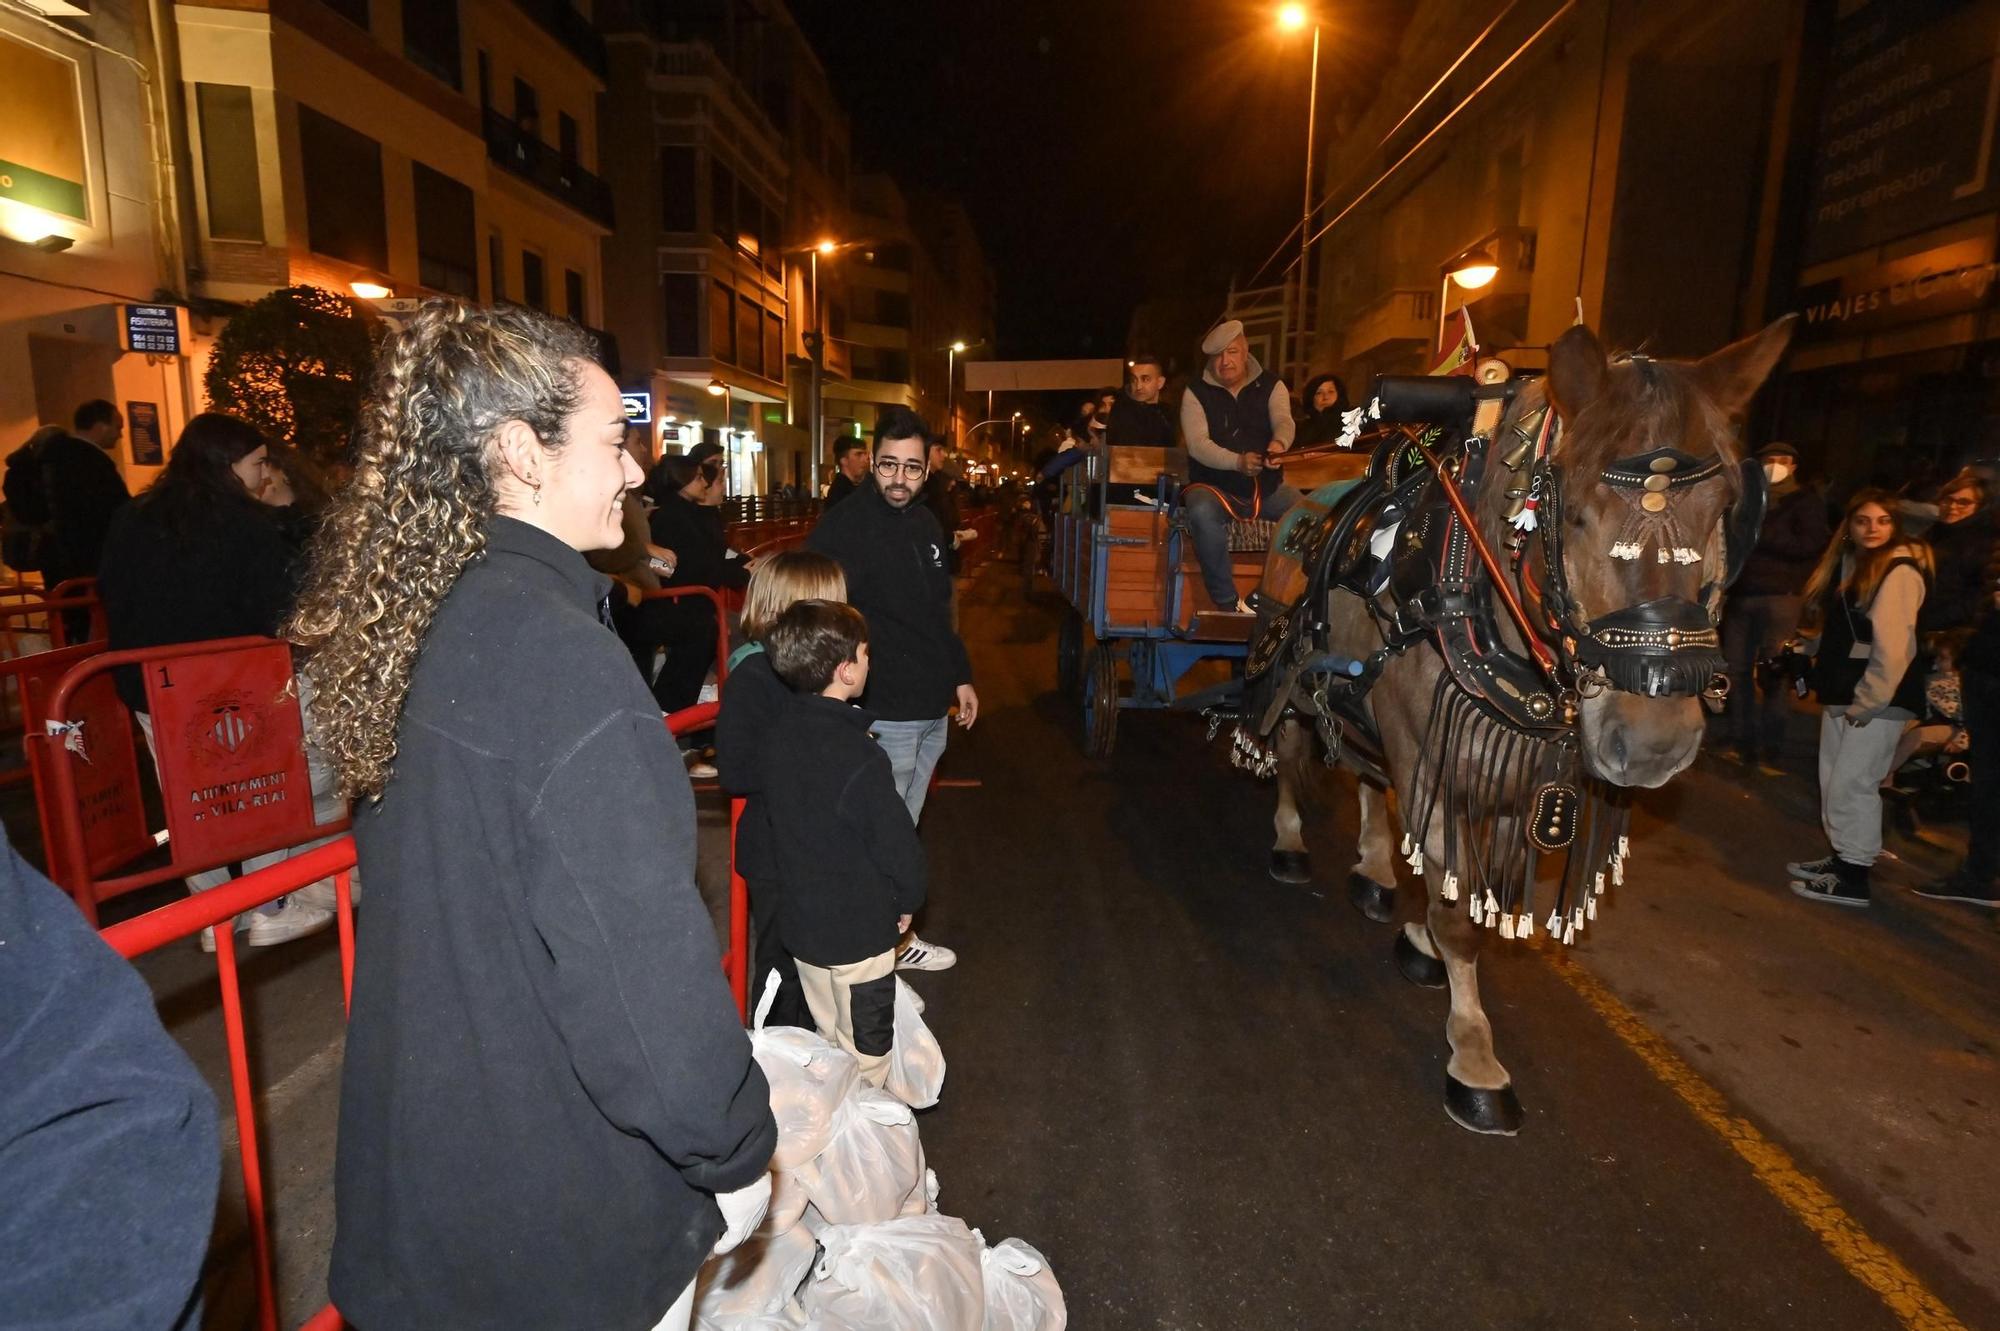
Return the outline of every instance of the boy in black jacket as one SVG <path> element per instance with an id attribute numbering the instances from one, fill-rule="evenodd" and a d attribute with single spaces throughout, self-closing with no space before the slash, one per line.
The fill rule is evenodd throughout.
<path id="1" fill-rule="evenodd" d="M 766 810 L 783 891 L 779 903 L 781 940 L 795 958 L 802 987 L 821 1036 L 854 1054 L 869 1085 L 882 1085 L 893 1043 L 896 943 L 924 899 L 926 870 L 922 846 L 892 779 L 888 757 L 867 733 L 874 717 L 850 704 L 868 682 L 867 621 L 851 606 L 817 599 L 797 602 L 781 614 L 766 639 L 770 665 L 795 694 L 785 721 L 787 759 L 766 771 Z"/>

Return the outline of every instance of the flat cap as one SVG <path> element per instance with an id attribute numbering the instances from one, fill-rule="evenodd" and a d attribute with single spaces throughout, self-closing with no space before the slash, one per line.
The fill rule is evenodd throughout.
<path id="1" fill-rule="evenodd" d="M 1796 463 L 1800 456 L 1795 446 L 1787 442 L 1781 441 L 1774 441 L 1759 449 L 1756 456 L 1760 458 L 1789 458 Z"/>
<path id="2" fill-rule="evenodd" d="M 1226 346 L 1244 333 L 1244 326 L 1240 320 L 1228 319 L 1219 323 L 1204 336 L 1201 345 L 1203 353 L 1210 356 L 1218 355 Z"/>

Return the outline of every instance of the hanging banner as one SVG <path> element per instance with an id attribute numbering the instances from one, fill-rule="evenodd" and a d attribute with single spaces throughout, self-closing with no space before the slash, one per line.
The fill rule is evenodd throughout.
<path id="1" fill-rule="evenodd" d="M 314 814 L 298 702 L 293 693 L 290 651 L 282 642 L 263 647 L 185 656 L 146 665 L 145 680 L 161 786 L 176 863 L 196 868 L 214 867 L 301 843 L 315 836 Z"/>
<path id="2" fill-rule="evenodd" d="M 104 651 L 100 641 L 39 653 L 5 663 L 7 670 L 19 679 L 26 733 L 35 739 L 26 746 L 36 792 L 41 829 L 51 879 L 67 888 L 114 871 L 155 847 L 144 809 L 131 721 L 108 672 L 94 677 L 71 696 L 68 721 L 59 734 L 47 734 L 48 701 L 58 682 L 73 666 Z M 88 867 L 70 865 L 52 817 L 54 790 L 51 763 L 70 763 Z"/>

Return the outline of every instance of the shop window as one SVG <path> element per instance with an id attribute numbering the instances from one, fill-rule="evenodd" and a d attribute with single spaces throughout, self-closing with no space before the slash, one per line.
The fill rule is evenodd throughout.
<path id="1" fill-rule="evenodd" d="M 662 278 L 662 298 L 665 344 L 665 355 L 677 357 L 697 357 L 702 354 L 700 341 L 701 299 L 701 280 L 697 275 L 688 273 L 669 273 Z"/>
<path id="2" fill-rule="evenodd" d="M 764 373 L 761 310 L 749 299 L 739 298 L 736 305 L 736 363 L 751 373 Z"/>
<path id="3" fill-rule="evenodd" d="M 406 3 L 403 7 L 403 20 L 405 55 L 415 64 L 443 81 L 455 90 L 462 88 L 462 61 L 459 14 L 457 0 L 429 0 L 418 4 Z"/>
<path id="4" fill-rule="evenodd" d="M 522 303 L 538 310 L 547 310 L 544 260 L 540 254 L 524 249 L 522 253 Z"/>
<path id="5" fill-rule="evenodd" d="M 587 315 L 584 276 L 573 269 L 566 269 L 564 275 L 565 311 L 567 317 L 580 324 L 587 324 Z"/>
<path id="6" fill-rule="evenodd" d="M 387 237 L 380 147 L 375 141 L 302 104 L 298 110 L 309 247 L 316 252 L 381 272 L 387 268 Z"/>
<path id="7" fill-rule="evenodd" d="M 209 235 L 218 239 L 262 242 L 265 238 L 259 167 L 251 90 L 243 86 L 197 83 L 196 92 Z"/>
<path id="8" fill-rule="evenodd" d="M 477 296 L 477 251 L 474 197 L 472 190 L 460 182 L 419 162 L 413 164 L 415 213 L 420 282 L 426 287 L 476 300 Z"/>
<path id="9" fill-rule="evenodd" d="M 709 357 L 732 365 L 737 361 L 734 343 L 735 327 L 733 307 L 733 293 L 730 288 L 711 281 L 709 288 Z"/>
<path id="10" fill-rule="evenodd" d="M 661 225 L 663 230 L 674 232 L 691 232 L 699 229 L 697 190 L 697 154 L 694 148 L 686 146 L 665 146 L 659 151 L 659 173 L 661 185 Z"/>

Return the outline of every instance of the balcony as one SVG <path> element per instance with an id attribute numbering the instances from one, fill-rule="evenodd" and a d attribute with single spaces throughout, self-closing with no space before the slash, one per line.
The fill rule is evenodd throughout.
<path id="1" fill-rule="evenodd" d="M 601 82 L 608 78 L 608 60 L 605 40 L 588 19 L 571 7 L 567 0 L 515 0 L 516 5 L 540 27 L 591 70 Z"/>
<path id="2" fill-rule="evenodd" d="M 1353 316 L 1343 340 L 1342 355 L 1344 360 L 1353 360 L 1379 348 L 1401 343 L 1428 342 L 1435 337 L 1439 293 L 1436 289 L 1402 288 L 1389 291 Z"/>
<path id="3" fill-rule="evenodd" d="M 484 112 L 484 134 L 490 160 L 532 184 L 550 196 L 610 230 L 614 225 L 613 202 L 609 184 L 574 161 L 569 160 L 538 138 L 521 130 L 514 122 L 490 107 Z"/>
<path id="4" fill-rule="evenodd" d="M 770 143 L 782 143 L 784 139 L 776 125 L 738 77 L 708 45 L 702 42 L 664 43 L 658 49 L 653 68 L 654 77 L 659 80 L 701 80 L 723 91 L 740 114 Z"/>

